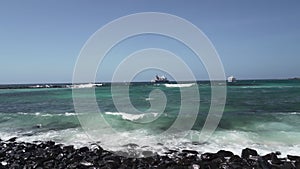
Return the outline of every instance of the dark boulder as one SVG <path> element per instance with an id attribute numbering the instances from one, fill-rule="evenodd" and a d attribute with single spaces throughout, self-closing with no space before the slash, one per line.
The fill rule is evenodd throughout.
<path id="1" fill-rule="evenodd" d="M 194 150 L 182 150 L 183 153 L 194 154 L 200 154 L 196 151 Z"/>
<path id="2" fill-rule="evenodd" d="M 214 159 L 219 157 L 218 156 L 218 155 L 214 153 L 203 153 L 205 154 L 201 154 L 201 159 L 205 161 L 209 161 Z"/>
<path id="3" fill-rule="evenodd" d="M 78 151 L 82 153 L 84 152 L 88 152 L 89 150 L 89 148 L 87 147 L 81 147 L 81 149 L 80 147 Z"/>
<path id="4" fill-rule="evenodd" d="M 73 145 L 68 145 L 70 146 L 64 146 L 62 150 L 64 151 L 62 152 L 69 153 L 76 151 L 75 150 Z"/>
<path id="5" fill-rule="evenodd" d="M 263 159 L 265 158 L 259 157 L 258 160 L 258 166 L 263 169 L 270 169 L 271 167 L 271 165 L 265 160 Z"/>
<path id="6" fill-rule="evenodd" d="M 229 162 L 233 162 L 240 163 L 244 160 L 237 155 L 235 155 L 233 156 L 229 159 Z"/>
<path id="7" fill-rule="evenodd" d="M 284 162 L 282 166 L 279 168 L 284 169 L 295 169 L 295 167 L 293 163 L 291 162 Z M 298 169 L 298 168 L 297 167 L 297 169 Z"/>
<path id="8" fill-rule="evenodd" d="M 296 168 L 296 169 L 300 169 L 300 162 L 298 161 L 297 160 L 294 164 Z"/>
<path id="9" fill-rule="evenodd" d="M 9 142 L 15 142 L 17 138 L 18 137 L 13 137 L 7 140 Z"/>
<path id="10" fill-rule="evenodd" d="M 223 150 L 221 150 L 216 153 L 219 157 L 231 157 L 235 155 L 232 153 L 233 152 Z"/>
<path id="11" fill-rule="evenodd" d="M 179 152 L 176 150 L 168 149 L 168 151 L 164 153 L 167 154 L 174 154 Z"/>
<path id="12" fill-rule="evenodd" d="M 272 153 L 262 156 L 262 159 L 266 161 L 271 161 L 272 164 L 282 164 L 283 162 L 279 159 L 278 158 L 276 154 L 275 153 Z"/>
<path id="13" fill-rule="evenodd" d="M 284 162 L 279 159 L 278 158 L 276 154 L 274 153 L 270 153 L 272 154 L 271 157 L 271 163 L 274 164 L 284 164 L 282 163 Z"/>
<path id="14" fill-rule="evenodd" d="M 242 158 L 247 159 L 251 156 L 258 156 L 258 154 L 256 150 L 248 148 L 244 149 L 243 148 L 241 156 Z"/>
<path id="15" fill-rule="evenodd" d="M 287 155 L 287 158 L 292 161 L 299 161 L 300 163 L 300 156 Z"/>
<path id="16" fill-rule="evenodd" d="M 54 146 L 55 144 L 55 142 L 53 141 L 49 141 L 45 142 L 46 145 L 50 147 Z"/>

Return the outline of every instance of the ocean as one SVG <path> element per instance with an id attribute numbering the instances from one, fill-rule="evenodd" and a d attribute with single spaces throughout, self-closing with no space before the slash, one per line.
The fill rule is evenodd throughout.
<path id="1" fill-rule="evenodd" d="M 167 130 L 177 118 L 181 102 L 181 89 L 197 85 L 200 95 L 200 106 L 193 126 L 188 132 L 194 135 L 199 134 L 204 124 L 211 102 L 211 88 L 209 82 L 201 81 L 194 84 L 180 84 L 173 85 L 142 83 L 119 84 L 120 86 L 129 85 L 129 94 L 132 105 L 140 111 L 146 111 L 150 106 L 151 99 L 148 94 L 153 90 L 158 89 L 164 92 L 167 100 L 166 108 L 160 114 L 154 111 L 141 114 L 136 114 L 132 112 L 119 112 L 114 103 L 111 91 L 111 84 L 107 83 L 99 84 L 83 84 L 79 85 L 63 84 L 42 84 L 0 85 L 0 138 L 4 140 L 13 137 L 18 137 L 17 141 L 25 141 L 29 142 L 50 140 L 67 145 L 71 144 L 78 147 L 91 145 L 95 141 L 106 149 L 116 151 L 141 151 L 148 150 L 163 153 L 169 149 L 177 150 L 184 149 L 192 149 L 201 152 L 216 152 L 222 149 L 231 151 L 239 155 L 242 149 L 247 147 L 255 149 L 261 154 L 279 151 L 284 155 L 290 154 L 299 155 L 300 149 L 300 80 L 241 80 L 227 86 L 227 96 L 226 103 L 222 118 L 216 130 L 206 142 L 197 142 L 187 137 L 180 137 L 174 133 L 162 136 L 158 134 Z M 101 115 L 105 120 L 116 132 L 102 132 L 92 139 L 81 125 L 78 116 L 86 116 L 75 112 L 72 95 L 72 88 L 76 90 L 95 90 L 96 99 Z M 90 123 L 103 123 L 94 118 Z M 104 124 L 102 130 L 107 130 Z M 186 116 L 190 115 L 187 109 Z"/>

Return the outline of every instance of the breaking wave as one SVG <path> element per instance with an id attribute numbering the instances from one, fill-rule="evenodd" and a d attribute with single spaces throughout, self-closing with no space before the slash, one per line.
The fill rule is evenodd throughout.
<path id="1" fill-rule="evenodd" d="M 19 115 L 27 115 L 40 116 L 45 117 L 49 116 L 47 117 L 58 116 L 75 116 L 78 114 L 70 112 L 60 113 L 51 113 L 53 114 L 49 113 L 45 113 L 37 112 L 33 113 L 21 112 L 16 113 Z"/>
<path id="2" fill-rule="evenodd" d="M 179 88 L 184 87 L 190 87 L 196 84 L 194 83 L 188 83 L 184 84 L 163 84 L 167 87 L 175 87 Z"/>
<path id="3" fill-rule="evenodd" d="M 92 83 L 87 83 L 89 84 L 79 84 L 69 85 L 66 87 L 75 89 L 78 88 L 91 88 L 96 87 L 100 87 L 104 84 L 98 83 L 100 84 L 94 83 L 96 84 Z"/>
<path id="4" fill-rule="evenodd" d="M 133 114 L 121 112 L 105 112 L 106 115 L 120 116 L 122 119 L 131 121 L 135 121 L 140 120 L 146 118 L 154 118 L 158 116 L 160 114 L 156 113 L 149 113 L 137 114 Z"/>

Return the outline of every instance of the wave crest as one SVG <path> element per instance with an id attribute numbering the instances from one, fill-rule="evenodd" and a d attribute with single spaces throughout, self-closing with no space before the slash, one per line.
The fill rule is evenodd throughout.
<path id="1" fill-rule="evenodd" d="M 167 87 L 175 87 L 179 88 L 184 87 L 190 87 L 196 84 L 194 83 L 186 83 L 182 84 L 163 84 Z"/>
<path id="2" fill-rule="evenodd" d="M 121 112 L 105 112 L 106 115 L 121 116 L 122 119 L 131 121 L 135 121 L 140 120 L 146 118 L 150 118 L 157 117 L 158 115 L 158 113 L 149 113 L 137 114 L 133 114 Z"/>
<path id="3" fill-rule="evenodd" d="M 72 89 L 81 88 L 91 88 L 96 87 L 100 87 L 104 84 L 98 83 L 100 84 L 94 83 L 96 84 L 92 83 L 87 83 L 89 84 L 80 84 L 68 85 L 67 88 L 74 88 Z"/>

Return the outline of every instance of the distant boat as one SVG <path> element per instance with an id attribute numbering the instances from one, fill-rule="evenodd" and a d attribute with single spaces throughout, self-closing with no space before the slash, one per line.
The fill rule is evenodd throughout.
<path id="1" fill-rule="evenodd" d="M 227 80 L 228 83 L 236 82 L 236 78 L 233 76 L 229 76 Z"/>
<path id="2" fill-rule="evenodd" d="M 151 80 L 151 82 L 156 83 L 167 83 L 170 81 L 164 76 L 159 76 L 157 74 L 153 80 Z"/>

